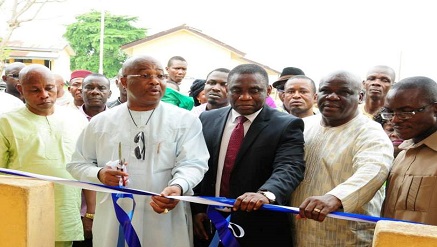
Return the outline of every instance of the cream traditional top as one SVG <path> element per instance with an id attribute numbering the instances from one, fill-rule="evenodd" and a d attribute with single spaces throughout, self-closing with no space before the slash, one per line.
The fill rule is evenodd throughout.
<path id="1" fill-rule="evenodd" d="M 383 184 L 388 175 L 393 158 L 393 147 L 388 137 L 383 130 L 381 125 L 360 114 L 347 123 L 336 127 L 325 127 L 321 125 L 322 114 L 304 118 L 305 126 L 304 134 L 305 142 L 305 153 L 306 167 L 304 179 L 292 195 L 292 205 L 297 207 L 307 198 L 311 196 L 319 196 L 327 194 L 333 195 L 341 200 L 344 211 L 354 213 L 376 216 L 380 216 L 380 211 L 384 196 Z M 326 218 L 322 223 L 312 220 L 296 220 L 295 231 L 297 246 L 371 246 L 374 224 Z"/>

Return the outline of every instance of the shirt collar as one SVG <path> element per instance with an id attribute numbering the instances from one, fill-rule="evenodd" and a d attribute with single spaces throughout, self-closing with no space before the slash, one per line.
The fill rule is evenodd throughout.
<path id="1" fill-rule="evenodd" d="M 402 149 L 416 148 L 422 145 L 425 145 L 437 152 L 437 131 L 435 132 L 423 140 L 415 144 L 412 139 L 406 140 L 398 146 Z"/>
<path id="2" fill-rule="evenodd" d="M 79 107 L 79 109 L 85 116 L 88 120 L 89 121 L 90 121 L 92 117 L 87 114 L 86 113 L 84 110 L 84 103 L 83 105 Z M 103 111 L 107 110 L 107 106 L 105 104 L 105 109 Z"/>
<path id="3" fill-rule="evenodd" d="M 87 115 L 83 108 L 84 108 L 84 103 L 83 105 L 79 107 L 80 112 L 82 112 L 87 119 L 89 122 L 91 118 L 91 116 Z"/>
<path id="4" fill-rule="evenodd" d="M 263 108 L 259 109 L 261 110 L 256 111 L 256 112 L 249 115 L 243 115 L 251 122 L 249 123 L 253 123 L 253 122 Z M 231 113 L 230 119 L 234 124 L 235 122 L 237 117 L 241 116 L 242 115 L 238 113 L 238 112 L 233 109 L 232 108 Z"/>

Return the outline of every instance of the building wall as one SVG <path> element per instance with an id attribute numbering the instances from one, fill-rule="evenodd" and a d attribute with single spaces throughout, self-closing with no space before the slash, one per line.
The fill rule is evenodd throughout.
<path id="1" fill-rule="evenodd" d="M 147 54 L 159 59 L 165 68 L 169 59 L 173 56 L 181 56 L 185 58 L 188 64 L 187 75 L 187 79 L 205 79 L 208 73 L 214 69 L 222 67 L 230 69 L 241 63 L 234 59 L 231 51 L 227 50 L 220 46 L 212 42 L 185 30 L 176 32 L 127 49 L 126 52 L 129 55 Z"/>
<path id="2" fill-rule="evenodd" d="M 5 62 L 9 63 L 18 62 L 22 62 L 27 65 L 34 64 L 39 64 L 44 65 L 51 69 L 51 72 L 62 75 L 67 81 L 69 78 L 71 73 L 70 66 L 71 49 L 69 46 L 65 46 L 63 49 L 57 50 L 49 50 L 40 52 L 36 52 L 43 54 L 39 58 L 38 55 L 32 54 L 32 49 L 30 48 L 26 52 L 29 54 L 23 54 L 19 56 L 12 57 Z"/>
<path id="3" fill-rule="evenodd" d="M 44 60 L 42 59 L 19 59 L 12 58 L 8 59 L 7 63 L 20 62 L 21 62 L 27 65 L 34 64 L 40 64 L 44 65 Z"/>
<path id="4" fill-rule="evenodd" d="M 188 65 L 187 70 L 187 74 L 181 85 L 181 92 L 187 93 L 191 84 L 194 79 L 206 79 L 207 74 L 211 71 L 217 68 L 226 68 L 231 69 L 238 65 L 247 63 L 247 61 L 241 58 L 241 55 L 229 50 L 222 46 L 194 33 L 187 30 L 179 30 L 179 31 L 133 46 L 124 50 L 129 56 L 144 54 L 157 58 L 165 68 L 169 59 L 174 56 L 183 56 L 187 61 Z M 268 70 L 270 84 L 274 82 L 279 76 L 275 73 Z"/>
<path id="5" fill-rule="evenodd" d="M 68 81 L 70 78 L 71 73 L 70 66 L 71 66 L 70 61 L 70 56 L 67 52 L 66 49 L 64 49 L 59 52 L 59 57 L 52 62 L 52 66 L 51 71 L 52 69 L 53 73 L 60 74 L 64 79 Z"/>

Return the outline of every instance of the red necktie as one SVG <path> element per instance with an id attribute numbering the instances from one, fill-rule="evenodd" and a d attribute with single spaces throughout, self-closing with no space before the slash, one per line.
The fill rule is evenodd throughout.
<path id="1" fill-rule="evenodd" d="M 238 122 L 232 133 L 230 137 L 228 146 L 225 158 L 223 170 L 221 179 L 220 192 L 220 196 L 229 197 L 229 185 L 230 175 L 233 169 L 235 161 L 244 137 L 244 128 L 243 123 L 248 119 L 244 116 L 240 116 L 236 118 Z"/>

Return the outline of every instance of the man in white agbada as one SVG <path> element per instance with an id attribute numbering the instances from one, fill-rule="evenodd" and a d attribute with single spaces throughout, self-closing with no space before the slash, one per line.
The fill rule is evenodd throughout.
<path id="1" fill-rule="evenodd" d="M 3 113 L 14 110 L 23 106 L 24 106 L 24 103 L 18 98 L 10 94 L 4 92 L 0 92 L 0 115 Z"/>
<path id="2" fill-rule="evenodd" d="M 74 177 L 80 180 L 114 186 L 119 186 L 120 175 L 129 180 L 127 187 L 159 193 L 163 196 L 189 195 L 193 193 L 192 189 L 200 182 L 208 168 L 207 163 L 209 156 L 204 139 L 199 119 L 186 110 L 160 101 L 166 89 L 163 66 L 155 59 L 146 55 L 129 58 L 123 65 L 121 83 L 127 90 L 128 102 L 101 113 L 93 118 L 79 139 L 76 151 L 73 156 L 72 162 L 66 167 Z M 191 214 L 185 203 L 159 196 L 148 197 L 144 196 L 134 196 L 136 204 L 132 219 L 132 223 L 142 246 L 181 247 L 191 246 Z M 97 203 L 93 226 L 93 246 L 117 247 L 117 242 L 125 237 L 119 233 L 119 226 L 111 197 L 104 193 L 97 193 Z M 118 150 L 121 142 L 122 159 L 126 160 L 128 172 L 119 171 L 105 165 L 109 162 L 119 160 Z M 117 200 L 128 213 L 132 209 L 131 199 Z"/>

